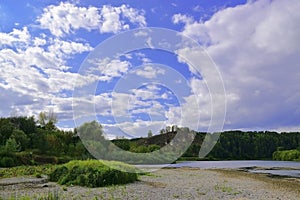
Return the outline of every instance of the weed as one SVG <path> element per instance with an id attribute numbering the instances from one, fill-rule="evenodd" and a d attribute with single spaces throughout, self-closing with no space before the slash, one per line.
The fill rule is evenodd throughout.
<path id="1" fill-rule="evenodd" d="M 214 186 L 214 189 L 220 191 L 231 194 L 236 195 L 240 193 L 241 192 L 236 191 L 231 187 L 224 185 L 220 185 L 218 184 Z"/>

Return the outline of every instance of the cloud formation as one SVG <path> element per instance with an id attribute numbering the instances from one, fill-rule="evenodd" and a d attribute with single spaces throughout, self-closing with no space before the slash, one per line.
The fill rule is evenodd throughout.
<path id="1" fill-rule="evenodd" d="M 193 20 L 188 16 L 181 14 L 173 16 L 173 23 L 184 23 L 183 33 L 195 39 L 206 47 L 208 52 L 216 63 L 222 74 L 227 92 L 227 96 L 230 96 L 228 103 L 226 123 L 226 128 L 275 129 L 285 126 L 292 126 L 298 124 L 297 120 L 300 116 L 300 108 L 298 102 L 300 102 L 299 87 L 299 80 L 300 76 L 299 65 L 299 57 L 300 47 L 297 45 L 300 37 L 300 13 L 296 11 L 300 9 L 300 5 L 299 1 L 290 1 L 289 3 L 278 0 L 273 1 L 264 0 L 260 1 L 251 1 L 244 5 L 240 5 L 232 8 L 226 8 L 217 12 L 208 21 L 197 20 Z"/>
<path id="2" fill-rule="evenodd" d="M 109 5 L 104 5 L 103 7 L 99 8 L 92 6 L 88 7 L 80 7 L 68 2 L 62 2 L 58 5 L 51 5 L 45 8 L 43 14 L 36 20 L 40 23 L 40 27 L 44 29 L 48 29 L 52 34 L 58 37 L 61 37 L 74 32 L 79 29 L 84 29 L 89 31 L 94 30 L 98 30 L 102 33 L 116 33 L 123 30 L 128 30 L 130 27 L 129 21 L 132 24 L 137 24 L 138 27 L 142 27 L 146 26 L 146 21 L 143 12 L 130 7 L 127 5 L 122 5 L 118 7 L 114 7 Z"/>
<path id="3" fill-rule="evenodd" d="M 114 33 L 131 28 L 131 25 L 135 26 L 145 26 L 146 22 L 142 11 L 137 10 L 126 5 L 115 7 L 109 5 L 105 5 L 100 8 L 94 7 L 81 7 L 68 2 L 62 2 L 57 5 L 51 5 L 43 9 L 43 12 L 37 19 L 39 26 L 33 24 L 25 26 L 22 28 L 15 28 L 9 32 L 0 32 L 0 86 L 1 94 L 7 94 L 0 96 L 1 102 L 5 102 L 5 109 L 1 109 L 1 116 L 6 116 L 11 114 L 24 115 L 35 115 L 39 112 L 49 108 L 54 109 L 60 119 L 72 119 L 72 92 L 75 87 L 82 87 L 87 84 L 94 81 L 108 81 L 125 73 L 130 65 L 127 61 L 113 60 L 107 61 L 98 66 L 98 70 L 103 70 L 100 78 L 93 74 L 82 75 L 78 74 L 74 70 L 75 66 L 69 62 L 78 55 L 92 51 L 93 47 L 87 42 L 80 38 L 63 38 L 69 34 L 75 34 L 80 29 L 89 31 L 98 29 L 100 33 Z M 8 98 L 13 99 L 13 101 L 8 101 Z M 117 26 L 110 26 L 113 24 L 117 24 Z M 49 30 L 51 34 L 46 31 Z"/>

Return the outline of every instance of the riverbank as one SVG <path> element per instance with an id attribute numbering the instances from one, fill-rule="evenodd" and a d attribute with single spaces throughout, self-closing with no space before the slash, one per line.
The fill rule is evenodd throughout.
<path id="1" fill-rule="evenodd" d="M 69 187 L 61 186 L 51 182 L 43 183 L 38 183 L 30 182 L 17 184 L 3 185 L 0 186 L 0 199 L 10 199 L 12 196 L 14 200 L 20 197 L 27 196 L 31 199 L 42 197 L 46 198 L 50 196 L 60 199 L 238 199 L 242 200 L 251 199 L 299 199 L 300 193 L 300 179 L 294 178 L 276 178 L 261 174 L 253 174 L 241 171 L 231 170 L 223 170 L 217 169 L 213 170 L 190 168 L 182 168 L 172 169 L 162 169 L 154 172 L 149 175 L 140 176 L 140 181 L 126 185 L 98 188 L 90 188 L 74 186 Z"/>

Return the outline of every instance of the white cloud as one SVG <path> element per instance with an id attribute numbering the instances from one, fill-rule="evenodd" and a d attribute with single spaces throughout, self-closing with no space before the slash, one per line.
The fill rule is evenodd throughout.
<path id="1" fill-rule="evenodd" d="M 23 27 L 23 29 L 22 30 L 18 29 L 13 29 L 13 31 L 9 33 L 4 33 L 0 32 L 0 39 L 1 37 L 0 43 L 0 47 L 4 45 L 13 46 L 17 44 L 18 44 L 17 46 L 23 45 L 28 43 L 31 37 L 27 27 Z"/>
<path id="2" fill-rule="evenodd" d="M 106 5 L 104 6 L 103 6 L 100 13 L 101 17 L 102 23 L 100 27 L 100 32 L 104 33 L 108 33 L 111 32 L 116 33 L 122 30 L 126 30 L 130 28 L 130 24 L 123 22 L 125 21 L 120 19 L 122 18 L 127 18 L 130 22 L 134 24 L 138 24 L 138 26 L 143 27 L 146 25 L 145 16 L 144 18 L 144 13 L 135 9 L 131 8 L 127 5 L 123 5 L 119 7 L 114 7 Z"/>
<path id="3" fill-rule="evenodd" d="M 48 29 L 54 36 L 61 37 L 67 34 L 73 33 L 75 31 L 79 29 L 84 29 L 89 31 L 94 30 L 98 30 L 102 33 L 116 33 L 122 30 L 126 30 L 130 28 L 129 22 L 132 24 L 137 24 L 137 26 L 141 27 L 146 25 L 145 17 L 144 16 L 144 12 L 137 10 L 126 5 L 122 5 L 119 7 L 114 7 L 109 5 L 105 5 L 101 8 L 91 6 L 87 7 L 79 7 L 71 3 L 67 2 L 62 2 L 58 5 L 51 5 L 44 9 L 42 14 L 37 21 L 40 23 L 41 28 Z"/>
<path id="4" fill-rule="evenodd" d="M 204 22 L 200 20 L 196 21 L 183 20 L 183 16 L 177 17 L 177 22 L 181 21 L 185 23 L 183 33 L 195 39 L 206 46 L 209 54 L 213 59 L 221 71 L 227 93 L 228 102 L 227 113 L 227 127 L 240 128 L 255 127 L 259 127 L 263 129 L 272 129 L 275 127 L 292 126 L 299 125 L 296 119 L 300 118 L 299 105 L 300 98 L 299 91 L 299 81 L 300 77 L 299 68 L 299 58 L 300 48 L 298 44 L 300 35 L 300 13 L 296 10 L 300 10 L 300 2 L 295 0 L 287 2 L 278 0 L 271 1 L 265 0 L 260 1 L 249 1 L 247 4 L 221 10 L 216 13 L 208 20 Z M 186 55 L 191 55 L 192 52 L 185 51 Z"/>
<path id="5" fill-rule="evenodd" d="M 128 135 L 132 137 L 147 137 L 147 134 L 149 130 L 151 130 L 153 134 L 158 134 L 161 129 L 166 127 L 168 125 L 163 121 L 137 121 L 135 122 L 126 122 L 114 124 L 103 124 L 106 133 L 111 134 L 115 136 L 119 135 L 120 136 L 124 136 L 128 137 Z"/>
<path id="6" fill-rule="evenodd" d="M 135 33 L 134 34 L 135 37 L 146 37 L 150 34 L 146 31 L 143 31 L 141 30 Z"/>
<path id="7" fill-rule="evenodd" d="M 54 39 L 53 44 L 48 47 L 49 51 L 52 52 L 56 52 L 60 57 L 63 55 L 70 55 L 82 53 L 87 51 L 91 51 L 94 49 L 88 44 L 78 43 L 73 41 L 69 42 L 70 41 L 65 41 L 57 39 Z"/>
<path id="8" fill-rule="evenodd" d="M 183 23 L 189 24 L 195 20 L 191 17 L 181 14 L 175 14 L 174 16 L 173 14 L 172 20 L 174 24 Z"/>
<path id="9" fill-rule="evenodd" d="M 90 60 L 89 62 L 91 63 L 92 67 L 90 67 L 89 72 L 89 73 L 93 74 L 98 75 L 98 80 L 103 81 L 111 81 L 113 78 L 120 77 L 126 73 L 127 73 L 129 68 L 131 67 L 131 63 L 127 61 L 122 61 L 118 59 L 114 59 L 112 60 L 108 58 L 107 58 L 99 60 L 99 59 Z"/>
<path id="10" fill-rule="evenodd" d="M 57 109 L 54 111 L 66 116 L 69 110 L 60 111 L 60 109 L 67 108 L 59 105 L 64 105 L 68 100 L 70 91 L 76 86 L 80 87 L 96 79 L 92 75 L 84 76 L 66 71 L 71 67 L 66 65 L 67 59 L 71 58 L 73 55 L 92 50 L 89 44 L 74 42 L 64 41 L 47 37 L 43 33 L 38 36 L 32 37 L 30 32 L 26 27 L 22 29 L 15 29 L 10 33 L 0 33 L 5 40 L 1 41 L 4 48 L 0 49 L 0 90 L 9 96 L 11 100 L 1 97 L 7 109 L 2 111 L 1 116 L 8 115 L 11 111 L 19 115 L 36 115 L 39 111 L 47 110 L 47 106 L 52 105 Z"/>
<path id="11" fill-rule="evenodd" d="M 76 87 L 81 88 L 99 80 L 107 81 L 125 74 L 131 65 L 129 62 L 118 60 L 104 60 L 97 65 L 97 74 L 92 73 L 81 75 L 69 70 L 72 68 L 70 60 L 79 54 L 93 50 L 89 43 L 83 42 L 80 38 L 72 37 L 66 40 L 61 38 L 80 29 L 89 30 L 97 30 L 102 33 L 107 32 L 117 32 L 131 28 L 145 26 L 146 23 L 143 11 L 132 8 L 126 5 L 122 5 L 118 7 L 106 6 L 98 8 L 92 6 L 88 7 L 81 7 L 68 2 L 62 2 L 57 5 L 51 5 L 45 8 L 37 20 L 40 26 L 29 25 L 20 29 L 15 28 L 10 33 L 0 32 L 0 99 L 4 107 L 0 112 L 0 116 L 7 116 L 11 114 L 22 115 L 36 115 L 41 111 L 46 110 L 51 108 L 57 113 L 60 120 L 69 120 L 73 118 L 72 103 L 75 109 L 84 104 L 79 116 L 89 115 L 91 110 L 88 106 L 95 105 L 99 114 L 108 116 L 111 115 L 111 105 L 113 98 L 111 94 L 103 94 L 94 96 L 89 99 L 72 98 L 72 92 Z M 122 98 L 115 99 L 119 105 L 118 112 L 122 113 L 124 107 Z M 51 34 L 47 34 L 48 29 Z M 109 26 L 115 24 L 117 26 Z"/>
<path id="12" fill-rule="evenodd" d="M 204 10 L 200 5 L 198 5 L 194 7 L 193 10 L 193 11 L 198 12 L 200 12 Z"/>
<path id="13" fill-rule="evenodd" d="M 132 95 L 127 93 L 122 93 L 112 92 L 112 108 L 112 116 L 116 117 L 117 120 L 119 116 L 120 117 L 119 119 L 127 118 L 126 119 L 127 122 L 130 117 L 129 106 L 130 97 L 131 99 Z M 117 122 L 118 123 L 119 123 L 118 119 Z"/>
<path id="14" fill-rule="evenodd" d="M 67 3 L 61 2 L 58 6 L 52 5 L 49 6 L 43 10 L 44 12 L 38 20 L 42 28 L 49 29 L 52 34 L 59 37 L 63 36 L 64 34 L 68 34 L 77 29 L 83 28 L 87 30 L 98 29 L 100 21 L 100 16 L 96 7 L 91 7 L 87 8 L 83 7 L 78 7 L 73 4 L 66 2 Z"/>
<path id="15" fill-rule="evenodd" d="M 165 74 L 165 70 L 160 68 L 151 66 L 152 65 L 149 65 L 145 66 L 141 69 L 139 69 L 135 70 L 135 73 L 139 76 L 149 79 L 152 79 L 157 77 L 157 75 L 161 74 L 161 75 Z"/>

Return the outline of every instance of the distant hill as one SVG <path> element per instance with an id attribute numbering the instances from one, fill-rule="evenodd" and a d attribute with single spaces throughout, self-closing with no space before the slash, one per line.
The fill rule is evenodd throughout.
<path id="1" fill-rule="evenodd" d="M 230 160 L 235 159 L 239 160 L 250 159 L 272 159 L 273 153 L 278 150 L 290 150 L 300 148 L 300 132 L 281 133 L 266 131 L 252 131 L 244 132 L 235 130 L 231 131 L 222 132 L 218 141 L 211 152 L 210 152 L 205 159 L 216 160 Z M 122 139 L 116 139 L 111 141 L 124 150 L 141 153 L 156 150 L 170 143 L 175 136 L 177 132 L 173 131 L 146 138 Z M 191 131 L 196 135 L 191 145 L 183 155 L 186 159 L 193 158 L 197 159 L 202 143 L 207 133 Z"/>

